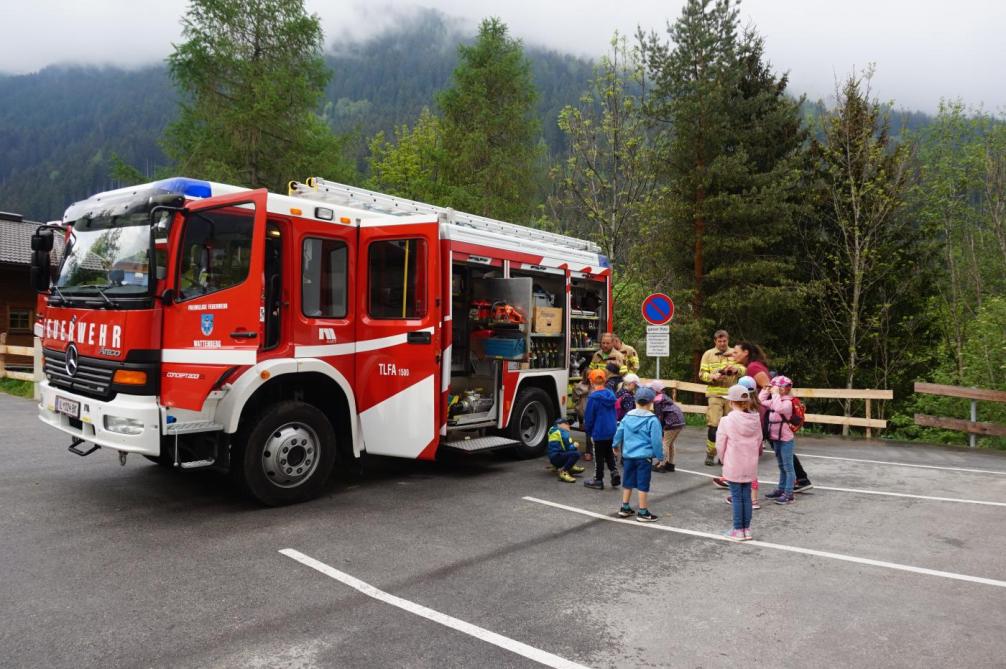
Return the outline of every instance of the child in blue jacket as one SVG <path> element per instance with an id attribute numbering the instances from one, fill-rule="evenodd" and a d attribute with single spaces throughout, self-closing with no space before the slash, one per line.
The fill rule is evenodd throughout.
<path id="1" fill-rule="evenodd" d="M 599 490 L 604 490 L 604 474 L 606 463 L 610 471 L 612 488 L 619 486 L 621 481 L 612 447 L 612 441 L 616 428 L 616 396 L 610 389 L 605 387 L 605 372 L 601 370 L 591 370 L 588 377 L 594 390 L 588 397 L 585 413 L 585 431 L 593 444 L 594 456 L 594 478 L 583 482 L 586 487 Z"/>
<path id="2" fill-rule="evenodd" d="M 560 417 L 549 431 L 547 444 L 549 461 L 556 470 L 559 479 L 566 482 L 575 482 L 573 474 L 583 472 L 584 468 L 576 465 L 580 457 L 580 453 L 570 436 L 570 427 L 566 418 Z"/>
<path id="3" fill-rule="evenodd" d="M 613 447 L 622 449 L 624 482 L 621 507 L 617 514 L 620 518 L 627 518 L 635 513 L 638 522 L 654 522 L 659 518 L 647 509 L 647 498 L 650 486 L 651 470 L 651 459 L 662 457 L 662 430 L 660 421 L 652 411 L 652 403 L 656 395 L 651 388 L 643 387 L 636 391 L 636 408 L 629 412 L 618 425 L 614 438 Z M 630 504 L 632 489 L 638 490 L 639 506 L 638 513 L 634 512 Z"/>

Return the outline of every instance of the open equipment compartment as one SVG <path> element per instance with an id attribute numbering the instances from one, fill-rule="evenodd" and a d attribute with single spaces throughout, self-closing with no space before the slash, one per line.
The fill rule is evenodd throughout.
<path id="1" fill-rule="evenodd" d="M 570 352 L 569 361 L 571 382 L 580 380 L 594 352 L 599 349 L 601 335 L 610 330 L 607 317 L 608 307 L 605 298 L 607 289 L 605 281 L 585 278 L 571 278 L 570 301 Z"/>
<path id="2" fill-rule="evenodd" d="M 496 420 L 499 406 L 498 390 L 501 385 L 502 361 L 528 361 L 532 281 L 526 278 L 512 279 L 502 278 L 502 268 L 491 264 L 455 262 L 452 267 L 451 290 L 453 326 L 451 366 L 451 391 L 448 400 L 448 424 L 452 427 L 473 426 Z"/>
<path id="3" fill-rule="evenodd" d="M 532 298 L 529 357 L 527 367 L 531 369 L 565 369 L 567 365 L 566 336 L 566 271 L 541 267 L 537 269 L 511 269 L 510 274 L 511 278 L 529 278 L 532 282 Z"/>

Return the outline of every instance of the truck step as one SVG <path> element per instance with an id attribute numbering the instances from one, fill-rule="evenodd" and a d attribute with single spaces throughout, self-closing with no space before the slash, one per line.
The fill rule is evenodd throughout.
<path id="1" fill-rule="evenodd" d="M 441 448 L 445 448 L 460 452 L 468 453 L 485 452 L 517 446 L 520 442 L 506 437 L 496 436 L 487 436 L 446 442 L 441 442 Z"/>
<path id="2" fill-rule="evenodd" d="M 176 435 L 218 431 L 223 430 L 223 425 L 215 423 L 211 421 L 197 421 L 195 422 L 180 423 L 178 422 L 168 424 L 165 429 L 165 433 L 169 435 Z"/>

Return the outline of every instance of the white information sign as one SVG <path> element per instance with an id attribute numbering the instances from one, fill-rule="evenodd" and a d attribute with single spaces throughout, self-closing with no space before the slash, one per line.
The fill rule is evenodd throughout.
<path id="1" fill-rule="evenodd" d="M 665 325 L 655 326 L 647 326 L 646 353 L 647 357 L 669 357 L 669 326 Z"/>

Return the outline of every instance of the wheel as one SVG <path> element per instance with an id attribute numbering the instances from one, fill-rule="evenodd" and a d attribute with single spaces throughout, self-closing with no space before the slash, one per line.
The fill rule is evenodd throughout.
<path id="1" fill-rule="evenodd" d="M 519 392 L 506 429 L 506 434 L 521 443 L 513 448 L 517 456 L 523 459 L 535 458 L 544 454 L 547 448 L 548 430 L 557 416 L 551 400 L 545 392 L 538 388 L 525 388 Z"/>
<path id="2" fill-rule="evenodd" d="M 239 432 L 236 457 L 232 463 L 233 472 L 250 495 L 265 505 L 276 506 L 307 501 L 321 494 L 334 466 L 336 455 L 336 436 L 331 424 L 323 412 L 312 405 L 296 401 L 283 401 L 269 408 L 247 428 Z"/>

